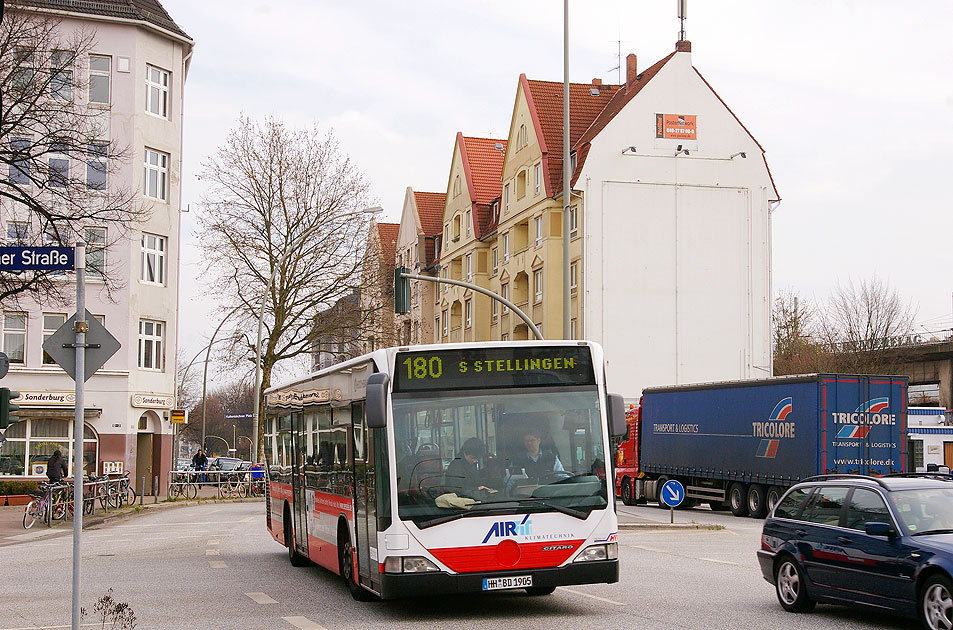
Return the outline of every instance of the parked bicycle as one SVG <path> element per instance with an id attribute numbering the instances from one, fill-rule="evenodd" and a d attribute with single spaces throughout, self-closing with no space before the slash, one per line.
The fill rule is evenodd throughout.
<path id="1" fill-rule="evenodd" d="M 176 471 L 170 480 L 168 492 L 169 498 L 176 498 L 195 499 L 198 493 L 197 474 L 191 471 Z"/>
<path id="2" fill-rule="evenodd" d="M 63 505 L 61 513 L 59 507 L 55 512 L 61 514 L 57 517 L 62 519 L 66 512 L 65 502 L 61 500 L 70 484 L 63 482 L 52 482 L 40 485 L 39 489 L 43 495 L 38 495 L 26 505 L 23 518 L 23 528 L 30 529 L 37 520 L 50 525 L 51 519 L 55 519 L 54 505 Z"/>

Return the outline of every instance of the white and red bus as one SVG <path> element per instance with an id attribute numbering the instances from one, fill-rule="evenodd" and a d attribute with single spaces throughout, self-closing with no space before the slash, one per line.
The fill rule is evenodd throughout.
<path id="1" fill-rule="evenodd" d="M 356 599 L 520 589 L 544 595 L 563 585 L 618 581 L 617 520 L 605 473 L 611 425 L 620 434 L 625 431 L 622 397 L 606 393 L 602 348 L 586 341 L 528 341 L 524 342 L 447 344 L 382 349 L 266 391 L 267 527 L 274 538 L 287 547 L 291 564 L 301 566 L 314 562 L 342 576 Z"/>

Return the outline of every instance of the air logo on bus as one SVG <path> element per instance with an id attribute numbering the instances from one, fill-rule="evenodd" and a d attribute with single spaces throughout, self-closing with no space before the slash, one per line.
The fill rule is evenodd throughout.
<path id="1" fill-rule="evenodd" d="M 889 400 L 886 396 L 881 398 L 872 399 L 859 406 L 851 413 L 832 412 L 832 419 L 834 423 L 848 425 L 897 425 L 897 418 L 896 414 L 884 413 L 880 413 L 889 407 Z"/>
<path id="2" fill-rule="evenodd" d="M 528 513 L 522 520 L 508 520 L 498 521 L 492 524 L 482 542 L 484 544 L 494 537 L 505 538 L 519 536 L 528 536 L 532 534 L 532 522 Z"/>

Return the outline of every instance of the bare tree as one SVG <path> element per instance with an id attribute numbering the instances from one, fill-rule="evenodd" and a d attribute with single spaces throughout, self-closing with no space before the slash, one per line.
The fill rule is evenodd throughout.
<path id="1" fill-rule="evenodd" d="M 106 278 L 107 288 L 117 288 L 119 280 L 110 269 L 96 267 L 97 262 L 106 258 L 95 254 L 124 237 L 130 225 L 147 219 L 151 209 L 138 201 L 137 191 L 110 174 L 118 173 L 130 157 L 129 149 L 109 140 L 109 111 L 90 107 L 90 102 L 101 98 L 103 90 L 96 77 L 91 81 L 89 53 L 95 49 L 95 32 L 83 28 L 67 29 L 51 14 L 16 8 L 14 1 L 8 8 L 0 25 L 0 203 L 7 222 L 6 242 L 25 245 L 70 245 L 81 238 L 89 242 L 91 254 L 87 270 Z M 0 303 L 11 304 L 26 296 L 45 303 L 66 301 L 72 292 L 56 272 L 24 272 L 17 274 L 0 274 Z M 101 227 L 108 227 L 108 242 L 101 237 Z"/>
<path id="2" fill-rule="evenodd" d="M 916 309 L 911 302 L 905 302 L 896 290 L 890 288 L 887 282 L 876 277 L 856 282 L 849 279 L 845 285 L 838 284 L 822 317 L 821 336 L 828 349 L 837 354 L 839 371 L 863 373 L 881 373 L 897 370 L 896 355 L 890 350 L 903 343 L 904 338 L 911 333 L 916 315 Z"/>
<path id="3" fill-rule="evenodd" d="M 773 315 L 774 355 L 774 375 L 802 374 L 828 371 L 834 368 L 835 359 L 827 347 L 819 342 L 817 335 L 820 325 L 817 309 L 814 304 L 798 295 L 794 290 L 781 291 L 775 302 Z"/>
<path id="4" fill-rule="evenodd" d="M 204 198 L 205 211 L 200 217 L 210 290 L 224 309 L 239 307 L 235 317 L 242 319 L 247 334 L 234 349 L 238 357 L 254 361 L 258 312 L 264 298 L 265 324 L 261 352 L 262 389 L 269 386 L 277 363 L 312 351 L 317 314 L 332 307 L 340 298 L 362 289 L 362 264 L 367 222 L 359 214 L 368 204 L 368 186 L 363 175 L 342 152 L 332 133 L 323 134 L 315 127 L 298 131 L 271 117 L 258 124 L 242 116 L 219 151 L 203 164 L 201 178 L 210 184 Z M 258 445 L 262 445 L 264 422 L 259 426 Z"/>

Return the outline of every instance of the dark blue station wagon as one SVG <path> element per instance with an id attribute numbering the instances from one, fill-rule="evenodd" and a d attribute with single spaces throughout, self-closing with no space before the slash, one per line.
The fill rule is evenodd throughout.
<path id="1" fill-rule="evenodd" d="M 758 556 L 763 576 L 775 586 L 780 606 L 791 612 L 810 612 L 817 603 L 853 604 L 918 618 L 928 630 L 953 630 L 953 477 L 928 473 L 873 477 L 854 475 L 829 475 L 813 477 L 790 488 L 765 521 Z"/>

